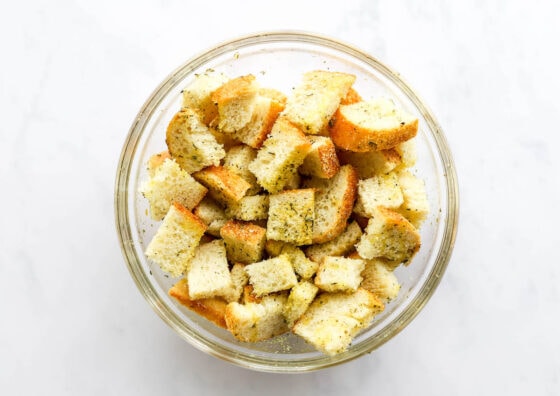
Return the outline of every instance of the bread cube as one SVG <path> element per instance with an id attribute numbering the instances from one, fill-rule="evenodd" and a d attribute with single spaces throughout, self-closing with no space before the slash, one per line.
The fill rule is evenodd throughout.
<path id="1" fill-rule="evenodd" d="M 200 240 L 206 229 L 206 225 L 188 210 L 178 203 L 174 203 L 169 209 L 160 226 L 148 246 L 145 252 L 146 256 L 160 266 L 162 270 L 167 272 L 174 277 L 182 275 L 187 269 L 189 262 L 194 256 L 195 252 Z"/>
<path id="2" fill-rule="evenodd" d="M 375 294 L 382 302 L 386 303 L 397 297 L 400 289 L 400 285 L 398 280 L 391 268 L 387 265 L 385 261 L 380 259 L 374 259 L 370 260 L 365 260 L 365 267 L 361 274 L 363 278 L 361 285 L 361 287 Z"/>
<path id="3" fill-rule="evenodd" d="M 233 133 L 239 130 L 249 123 L 251 119 L 259 87 L 254 75 L 246 75 L 229 80 L 211 93 L 211 100 L 217 105 L 219 117 L 218 128 L 222 131 L 228 133 Z"/>
<path id="4" fill-rule="evenodd" d="M 338 150 L 338 155 L 339 159 L 342 164 L 351 164 L 356 170 L 360 179 L 367 179 L 377 175 L 385 174 L 390 172 L 402 165 L 403 160 L 397 149 L 400 145 L 397 146 L 397 147 L 385 150 L 364 152 L 355 152 L 343 150 Z"/>
<path id="5" fill-rule="evenodd" d="M 299 167 L 299 171 L 302 175 L 313 176 L 321 178 L 331 178 L 337 173 L 340 167 L 335 147 L 331 140 L 327 137 L 321 136 L 309 136 L 308 139 L 311 143 L 311 149 L 305 158 L 303 164 Z"/>
<path id="6" fill-rule="evenodd" d="M 307 258 L 301 249 L 291 244 L 285 242 L 272 240 L 266 240 L 265 249 L 270 256 L 275 257 L 283 254 L 287 255 L 292 264 L 295 272 L 303 279 L 310 279 L 316 272 L 319 264 Z"/>
<path id="7" fill-rule="evenodd" d="M 224 242 L 221 240 L 215 240 L 211 242 L 201 245 L 197 248 L 194 256 L 188 266 L 188 271 L 187 276 L 190 298 L 195 300 L 197 299 L 215 297 L 223 297 L 227 295 L 233 287 L 232 279 L 229 269 Z"/>
<path id="8" fill-rule="evenodd" d="M 326 243 L 313 245 L 309 247 L 305 250 L 305 253 L 309 259 L 317 263 L 321 262 L 322 259 L 327 256 L 341 256 L 353 249 L 356 243 L 358 243 L 362 234 L 362 230 L 355 220 L 346 227 L 343 233 L 342 233 L 334 239 Z"/>
<path id="9" fill-rule="evenodd" d="M 320 262 L 315 279 L 315 284 L 322 290 L 330 292 L 353 292 L 357 290 L 362 280 L 361 273 L 365 267 L 365 260 L 340 257 L 327 256 Z"/>
<path id="10" fill-rule="evenodd" d="M 224 168 L 225 168 L 243 178 L 251 187 L 247 190 L 246 195 L 255 195 L 262 189 L 258 184 L 254 175 L 248 168 L 249 165 L 256 157 L 258 151 L 244 144 L 240 144 L 232 147 L 228 150 L 224 159 Z"/>
<path id="11" fill-rule="evenodd" d="M 399 184 L 399 180 L 396 173 L 392 172 L 387 174 L 377 175 L 365 180 L 358 181 L 358 199 L 354 209 L 355 212 L 364 217 L 372 217 L 378 205 L 388 208 L 395 209 L 401 206 L 403 202 L 403 195 Z"/>
<path id="12" fill-rule="evenodd" d="M 215 118 L 218 116 L 218 109 L 211 99 L 211 93 L 218 88 L 227 82 L 229 79 L 225 74 L 217 72 L 213 70 L 206 70 L 204 73 L 196 74 L 194 80 L 182 91 L 183 97 L 182 107 L 190 108 L 198 110 L 202 115 L 203 122 L 207 125 Z"/>
<path id="13" fill-rule="evenodd" d="M 230 261 L 246 264 L 257 262 L 262 259 L 266 237 L 266 229 L 257 225 L 251 223 L 234 220 L 228 220 L 220 230 L 220 234 L 226 245 L 227 256 Z"/>
<path id="14" fill-rule="evenodd" d="M 297 279 L 290 261 L 287 255 L 280 255 L 280 256 L 254 263 L 246 266 L 245 269 L 249 277 L 249 282 L 253 287 L 255 296 L 261 296 L 276 292 L 290 289 L 297 284 Z"/>
<path id="15" fill-rule="evenodd" d="M 269 195 L 255 195 L 253 196 L 246 196 L 240 199 L 237 203 L 229 205 L 226 209 L 226 213 L 229 217 L 244 221 L 263 220 L 268 219 L 269 201 Z"/>
<path id="16" fill-rule="evenodd" d="M 236 138 L 249 146 L 257 149 L 261 147 L 267 136 L 271 131 L 272 127 L 278 116 L 283 109 L 284 105 L 266 96 L 257 95 L 251 119 L 246 125 L 235 133 Z"/>
<path id="17" fill-rule="evenodd" d="M 282 241 L 298 245 L 310 244 L 312 242 L 314 215 L 314 189 L 299 189 L 297 190 L 287 190 L 270 196 L 267 227 L 267 238 L 269 239 Z"/>
<path id="18" fill-rule="evenodd" d="M 232 282 L 232 286 L 224 295 L 225 300 L 229 302 L 238 302 L 242 296 L 244 288 L 248 282 L 248 276 L 245 270 L 245 265 L 240 263 L 235 263 L 232 267 L 230 273 L 231 278 Z"/>
<path id="19" fill-rule="evenodd" d="M 429 203 L 427 199 L 424 182 L 408 171 L 400 171 L 398 175 L 399 184 L 403 195 L 403 204 L 398 208 L 398 212 L 406 218 L 418 229 L 429 213 Z"/>
<path id="20" fill-rule="evenodd" d="M 319 288 L 309 281 L 305 280 L 300 282 L 291 289 L 287 302 L 284 307 L 283 311 L 288 327 L 292 328 L 294 324 L 308 308 L 317 294 Z"/>
<path id="21" fill-rule="evenodd" d="M 247 191 L 252 186 L 241 177 L 227 169 L 221 166 L 211 166 L 193 174 L 193 177 L 202 184 L 208 188 L 211 197 L 224 205 L 229 205 L 237 202 L 244 197 Z"/>

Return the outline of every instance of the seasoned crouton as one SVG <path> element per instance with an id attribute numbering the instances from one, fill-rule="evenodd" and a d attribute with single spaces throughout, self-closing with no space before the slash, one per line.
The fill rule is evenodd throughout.
<path id="1" fill-rule="evenodd" d="M 242 128 L 235 133 L 236 138 L 249 146 L 257 149 L 261 147 L 267 136 L 270 132 L 274 123 L 278 117 L 279 113 L 283 110 L 284 106 L 280 103 L 268 97 L 258 95 L 255 100 L 255 103 L 252 115 L 250 121 Z"/>
<path id="2" fill-rule="evenodd" d="M 189 261 L 187 276 L 189 291 L 189 295 L 191 299 L 197 299 L 215 297 L 224 297 L 233 287 L 232 280 L 228 265 L 225 246 L 223 240 L 216 240 L 197 247 L 194 257 Z"/>
<path id="3" fill-rule="evenodd" d="M 355 89 L 351 87 L 348 91 L 345 97 L 342 98 L 340 102 L 341 105 L 346 105 L 356 103 L 362 101 L 361 97 Z"/>
<path id="4" fill-rule="evenodd" d="M 354 221 L 346 227 L 343 233 L 342 233 L 334 239 L 328 242 L 321 244 L 316 244 L 309 247 L 304 251 L 308 258 L 317 263 L 321 262 L 322 259 L 327 256 L 341 256 L 353 249 L 355 244 L 359 241 L 362 234 L 361 227 Z"/>
<path id="5" fill-rule="evenodd" d="M 174 203 L 169 209 L 155 235 L 149 244 L 145 253 L 147 257 L 156 263 L 165 271 L 171 274 L 172 276 L 177 277 L 187 270 L 188 264 L 194 255 L 200 240 L 206 229 L 205 224 L 188 210 L 178 203 Z"/>
<path id="6" fill-rule="evenodd" d="M 219 165 L 221 159 L 226 155 L 223 146 L 217 142 L 214 136 L 202 121 L 198 113 L 190 108 L 183 108 L 175 115 L 169 124 L 166 133 L 166 143 L 170 154 L 185 171 L 192 173 L 210 165 Z"/>
<path id="7" fill-rule="evenodd" d="M 248 168 L 249 165 L 256 157 L 258 151 L 244 144 L 242 144 L 231 147 L 228 151 L 224 159 L 224 167 L 234 173 L 243 178 L 243 179 L 252 186 L 247 190 L 246 195 L 254 195 L 260 192 L 261 188 L 258 184 L 254 175 Z"/>
<path id="8" fill-rule="evenodd" d="M 347 349 L 355 335 L 370 324 L 374 316 L 384 309 L 383 303 L 372 293 L 359 287 L 356 292 L 350 294 L 346 293 L 325 293 L 318 295 L 310 306 L 293 327 L 293 332 L 301 337 L 325 354 L 332 355 L 343 352 Z"/>
<path id="9" fill-rule="evenodd" d="M 334 116 L 330 128 L 330 136 L 335 145 L 345 150 L 360 152 L 389 149 L 415 136 L 418 129 L 418 119 L 395 105 L 393 101 L 385 98 L 380 98 L 372 101 L 363 101 L 348 105 L 341 105 Z"/>
<path id="10" fill-rule="evenodd" d="M 401 156 L 396 148 L 386 150 L 363 152 L 355 152 L 343 150 L 338 150 L 338 155 L 339 159 L 342 164 L 351 164 L 356 170 L 360 179 L 366 179 L 377 175 L 389 173 L 402 164 Z"/>
<path id="11" fill-rule="evenodd" d="M 183 278 L 179 280 L 176 284 L 171 287 L 168 293 L 172 297 L 178 300 L 181 304 L 222 328 L 226 328 L 225 315 L 227 303 L 222 298 L 213 298 L 194 300 L 190 298 L 187 280 Z"/>
<path id="12" fill-rule="evenodd" d="M 311 244 L 313 234 L 314 210 L 314 197 L 315 193 L 313 189 L 299 189 L 283 191 L 277 194 L 270 195 L 270 199 L 267 226 L 267 239 L 277 240 L 291 243 L 297 245 Z"/>
<path id="13" fill-rule="evenodd" d="M 429 205 L 426 194 L 424 182 L 416 177 L 408 171 L 400 171 L 398 175 L 399 184 L 401 188 L 403 196 L 403 204 L 398 208 L 398 212 L 402 214 L 406 218 L 418 229 L 422 223 L 426 218 L 429 212 Z"/>
<path id="14" fill-rule="evenodd" d="M 226 245 L 227 256 L 230 261 L 234 262 L 238 262 L 246 264 L 256 262 L 262 259 L 266 239 L 266 229 L 257 225 L 247 222 L 243 222 L 235 220 L 230 220 L 220 229 L 220 234 Z"/>
<path id="15" fill-rule="evenodd" d="M 234 263 L 231 269 L 230 274 L 232 281 L 232 286 L 224 295 L 224 299 L 228 302 L 238 302 L 242 296 L 244 288 L 248 282 L 248 276 L 245 270 L 245 265 L 240 263 Z"/>
<path id="16" fill-rule="evenodd" d="M 147 165 L 147 169 L 149 177 L 154 177 L 156 169 L 167 159 L 170 159 L 171 157 L 168 151 L 162 151 L 164 152 L 157 153 L 151 156 L 148 160 Z"/>
<path id="17" fill-rule="evenodd" d="M 309 307 L 316 295 L 319 289 L 312 282 L 304 280 L 300 282 L 291 289 L 287 302 L 284 307 L 283 311 L 288 327 L 292 328 L 294 324 Z"/>
<path id="18" fill-rule="evenodd" d="M 346 165 L 341 167 L 338 173 L 332 179 L 324 179 L 312 178 L 303 184 L 307 187 L 316 188 L 315 201 L 315 216 L 313 228 L 313 243 L 324 243 L 334 239 L 344 231 L 347 220 L 352 212 L 356 196 L 357 182 L 358 182 L 357 173 L 351 165 Z"/>
<path id="19" fill-rule="evenodd" d="M 307 258 L 301 249 L 291 244 L 284 242 L 272 240 L 267 240 L 265 247 L 266 252 L 273 257 L 283 254 L 287 255 L 296 273 L 303 279 L 310 279 L 316 272 L 319 264 Z"/>
<path id="20" fill-rule="evenodd" d="M 255 195 L 253 196 L 247 196 L 240 199 L 237 203 L 229 205 L 226 209 L 226 213 L 229 217 L 244 221 L 263 220 L 267 219 L 269 207 L 269 195 Z"/>
<path id="21" fill-rule="evenodd" d="M 339 257 L 328 256 L 323 258 L 319 265 L 315 279 L 315 285 L 324 291 L 333 292 L 355 292 L 358 288 L 362 280 L 361 273 L 365 269 L 365 264 L 364 260 Z"/>
<path id="22" fill-rule="evenodd" d="M 255 295 L 260 296 L 284 290 L 288 290 L 297 284 L 297 279 L 290 261 L 288 255 L 280 255 L 280 256 L 247 265 L 245 269 L 249 277 L 249 283 L 253 286 Z"/>
<path id="23" fill-rule="evenodd" d="M 379 205 L 387 208 L 395 209 L 401 206 L 403 202 L 403 195 L 399 184 L 399 180 L 396 173 L 392 172 L 387 174 L 377 175 L 365 180 L 358 181 L 358 198 L 354 210 L 358 214 L 365 217 L 370 217 L 374 215 L 375 210 Z"/>
<path id="24" fill-rule="evenodd" d="M 342 98 L 346 96 L 350 88 L 355 80 L 355 76 L 345 73 L 316 70 L 304 74 L 302 83 L 297 86 L 287 101 L 283 115 L 307 134 L 318 134 L 323 130 L 338 107 Z"/>
<path id="25" fill-rule="evenodd" d="M 196 74 L 194 80 L 182 91 L 183 95 L 183 100 L 182 107 L 190 108 L 198 110 L 202 115 L 203 122 L 207 125 L 218 115 L 218 109 L 211 99 L 211 93 L 228 81 L 229 78 L 223 73 L 216 72 L 213 70 L 208 70 L 200 74 Z"/>
<path id="26" fill-rule="evenodd" d="M 331 140 L 327 137 L 319 136 L 309 136 L 308 139 L 311 143 L 311 149 L 305 158 L 304 162 L 299 168 L 299 172 L 303 175 L 313 176 L 321 178 L 331 178 L 337 173 L 340 167 L 335 147 Z"/>
<path id="27" fill-rule="evenodd" d="M 256 176 L 258 183 L 270 193 L 275 193 L 281 191 L 292 176 L 297 173 L 297 169 L 303 162 L 311 147 L 310 143 L 306 137 L 299 129 L 280 116 L 274 124 L 271 133 L 257 153 L 257 157 L 249 165 L 249 170 Z"/>
<path id="28" fill-rule="evenodd" d="M 361 285 L 361 287 L 375 294 L 382 302 L 386 303 L 397 297 L 400 289 L 400 285 L 397 278 L 391 269 L 384 260 L 378 259 L 373 259 L 371 260 L 365 260 L 365 267 L 361 274 L 363 278 Z"/>
<path id="29" fill-rule="evenodd" d="M 251 119 L 259 87 L 254 75 L 247 75 L 231 79 L 212 92 L 211 99 L 218 107 L 219 121 L 218 127 L 222 132 L 232 133 L 239 130 L 249 123 Z"/>
<path id="30" fill-rule="evenodd" d="M 244 196 L 251 185 L 248 183 L 241 177 L 224 167 L 220 166 L 211 166 L 193 174 L 193 177 L 202 184 L 208 188 L 210 196 L 217 201 L 225 205 L 238 202 Z"/>
<path id="31" fill-rule="evenodd" d="M 237 339 L 244 342 L 257 342 L 265 340 L 287 332 L 289 330 L 287 326 L 282 312 L 287 299 L 285 294 L 265 296 L 260 303 L 248 303 L 243 305 L 236 302 L 229 303 L 226 308 L 225 317 L 227 328 L 233 335 Z"/>
<path id="32" fill-rule="evenodd" d="M 162 164 L 154 170 L 154 175 L 143 184 L 140 190 L 149 203 L 150 207 L 150 215 L 155 220 L 160 220 L 165 216 L 173 202 L 176 202 L 190 210 L 200 203 L 207 192 L 206 188 L 195 180 L 172 159 L 165 159 Z"/>
<path id="33" fill-rule="evenodd" d="M 374 216 L 370 218 L 364 233 L 356 247 L 359 254 L 362 258 L 370 259 L 382 257 L 392 261 L 396 261 L 407 264 L 409 263 L 413 256 L 420 249 L 420 236 L 418 232 L 408 220 L 398 213 L 390 209 L 382 207 L 378 207 L 375 212 Z"/>

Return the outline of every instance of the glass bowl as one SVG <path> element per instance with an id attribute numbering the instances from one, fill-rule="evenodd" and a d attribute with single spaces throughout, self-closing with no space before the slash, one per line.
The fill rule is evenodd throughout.
<path id="1" fill-rule="evenodd" d="M 124 144 L 118 167 L 115 188 L 115 205 L 116 225 L 125 261 L 132 277 L 143 295 L 158 315 L 182 337 L 195 347 L 212 355 L 244 367 L 269 372 L 304 372 L 340 364 L 372 351 L 398 334 L 422 309 L 439 283 L 449 261 L 456 234 L 458 218 L 458 188 L 452 157 L 441 129 L 432 113 L 411 88 L 393 71 L 368 54 L 335 40 L 313 34 L 287 31 L 262 33 L 239 38 L 219 45 L 189 60 L 169 75 L 147 100 L 134 121 Z M 168 122 L 180 107 L 182 96 L 180 91 L 192 81 L 197 74 L 210 68 L 232 77 L 252 73 L 263 86 L 272 87 L 289 94 L 292 87 L 299 82 L 304 72 L 319 69 L 351 73 L 357 76 L 355 88 L 365 99 L 383 95 L 392 97 L 398 104 L 419 118 L 417 141 L 418 160 L 415 166 L 415 173 L 425 181 L 430 208 L 430 215 L 421 228 L 422 246 L 408 267 L 400 266 L 395 272 L 402 286 L 398 297 L 386 306 L 385 311 L 376 317 L 371 325 L 357 336 L 347 351 L 333 357 L 322 354 L 293 334 L 288 334 L 260 343 L 243 343 L 238 341 L 227 331 L 216 326 L 184 307 L 168 296 L 167 291 L 176 282 L 146 258 L 143 252 L 157 229 L 158 224 L 147 215 L 147 202 L 139 192 L 139 184 L 147 178 L 146 162 L 152 154 L 165 150 L 165 132 Z"/>

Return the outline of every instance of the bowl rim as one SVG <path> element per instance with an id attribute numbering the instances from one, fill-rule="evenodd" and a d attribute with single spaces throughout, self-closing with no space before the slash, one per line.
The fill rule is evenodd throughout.
<path id="1" fill-rule="evenodd" d="M 154 311 L 178 334 L 196 348 L 211 355 L 245 368 L 266 372 L 287 373 L 312 371 L 337 365 L 359 357 L 376 349 L 403 330 L 421 311 L 435 291 L 449 263 L 457 234 L 459 211 L 459 189 L 455 167 L 448 144 L 440 126 L 432 112 L 403 78 L 396 72 L 366 52 L 337 39 L 316 33 L 294 30 L 276 30 L 244 35 L 221 43 L 197 54 L 186 61 L 169 74 L 155 89 L 144 103 L 131 125 L 120 155 L 115 181 L 114 211 L 117 232 L 123 256 L 128 269 L 137 287 Z M 273 361 L 237 352 L 206 339 L 184 325 L 180 319 L 160 298 L 142 268 L 136 255 L 129 219 L 129 180 L 131 176 L 131 166 L 143 129 L 151 118 L 153 112 L 172 88 L 187 75 L 201 65 L 208 59 L 226 52 L 252 45 L 277 42 L 298 42 L 322 46 L 342 52 L 364 62 L 378 70 L 395 85 L 412 101 L 428 125 L 431 134 L 436 144 L 445 175 L 445 185 L 441 187 L 447 191 L 447 209 L 441 244 L 433 266 L 417 294 L 407 307 L 382 330 L 350 351 L 331 357 L 326 356 L 300 361 L 296 364 L 286 361 Z"/>

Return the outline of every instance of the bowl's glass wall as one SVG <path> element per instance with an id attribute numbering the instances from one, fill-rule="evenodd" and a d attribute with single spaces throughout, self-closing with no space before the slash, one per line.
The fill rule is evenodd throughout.
<path id="1" fill-rule="evenodd" d="M 373 58 L 355 49 L 328 39 L 312 35 L 286 32 L 251 36 L 224 44 L 186 63 L 169 76 L 147 101 L 134 123 L 124 147 L 117 177 L 116 206 L 117 226 L 124 254 L 131 273 L 141 291 L 160 316 L 182 336 L 198 348 L 225 359 L 250 368 L 272 371 L 305 371 L 337 364 L 375 349 L 400 331 L 419 311 L 432 293 L 447 265 L 455 237 L 458 205 L 456 179 L 450 154 L 437 122 L 413 91 L 393 72 Z M 146 259 L 143 252 L 157 229 L 158 223 L 152 221 L 147 214 L 147 202 L 138 191 L 140 185 L 147 177 L 145 165 L 151 154 L 165 150 L 165 130 L 169 121 L 180 106 L 182 89 L 192 81 L 197 73 L 201 73 L 208 69 L 224 72 L 231 77 L 253 73 L 262 86 L 273 87 L 289 94 L 307 70 L 320 69 L 347 72 L 358 76 L 354 87 L 364 99 L 380 96 L 390 96 L 411 113 L 416 114 L 420 120 L 417 141 L 418 159 L 414 170 L 425 182 L 431 210 L 429 217 L 421 229 L 422 248 L 408 267 L 398 267 L 396 274 L 402 286 L 399 297 L 390 303 L 369 328 L 358 336 L 348 351 L 335 357 L 327 357 L 317 352 L 299 338 L 288 334 L 269 341 L 253 344 L 245 344 L 237 341 L 226 331 L 217 327 L 181 306 L 167 295 L 167 291 L 175 281 Z"/>

